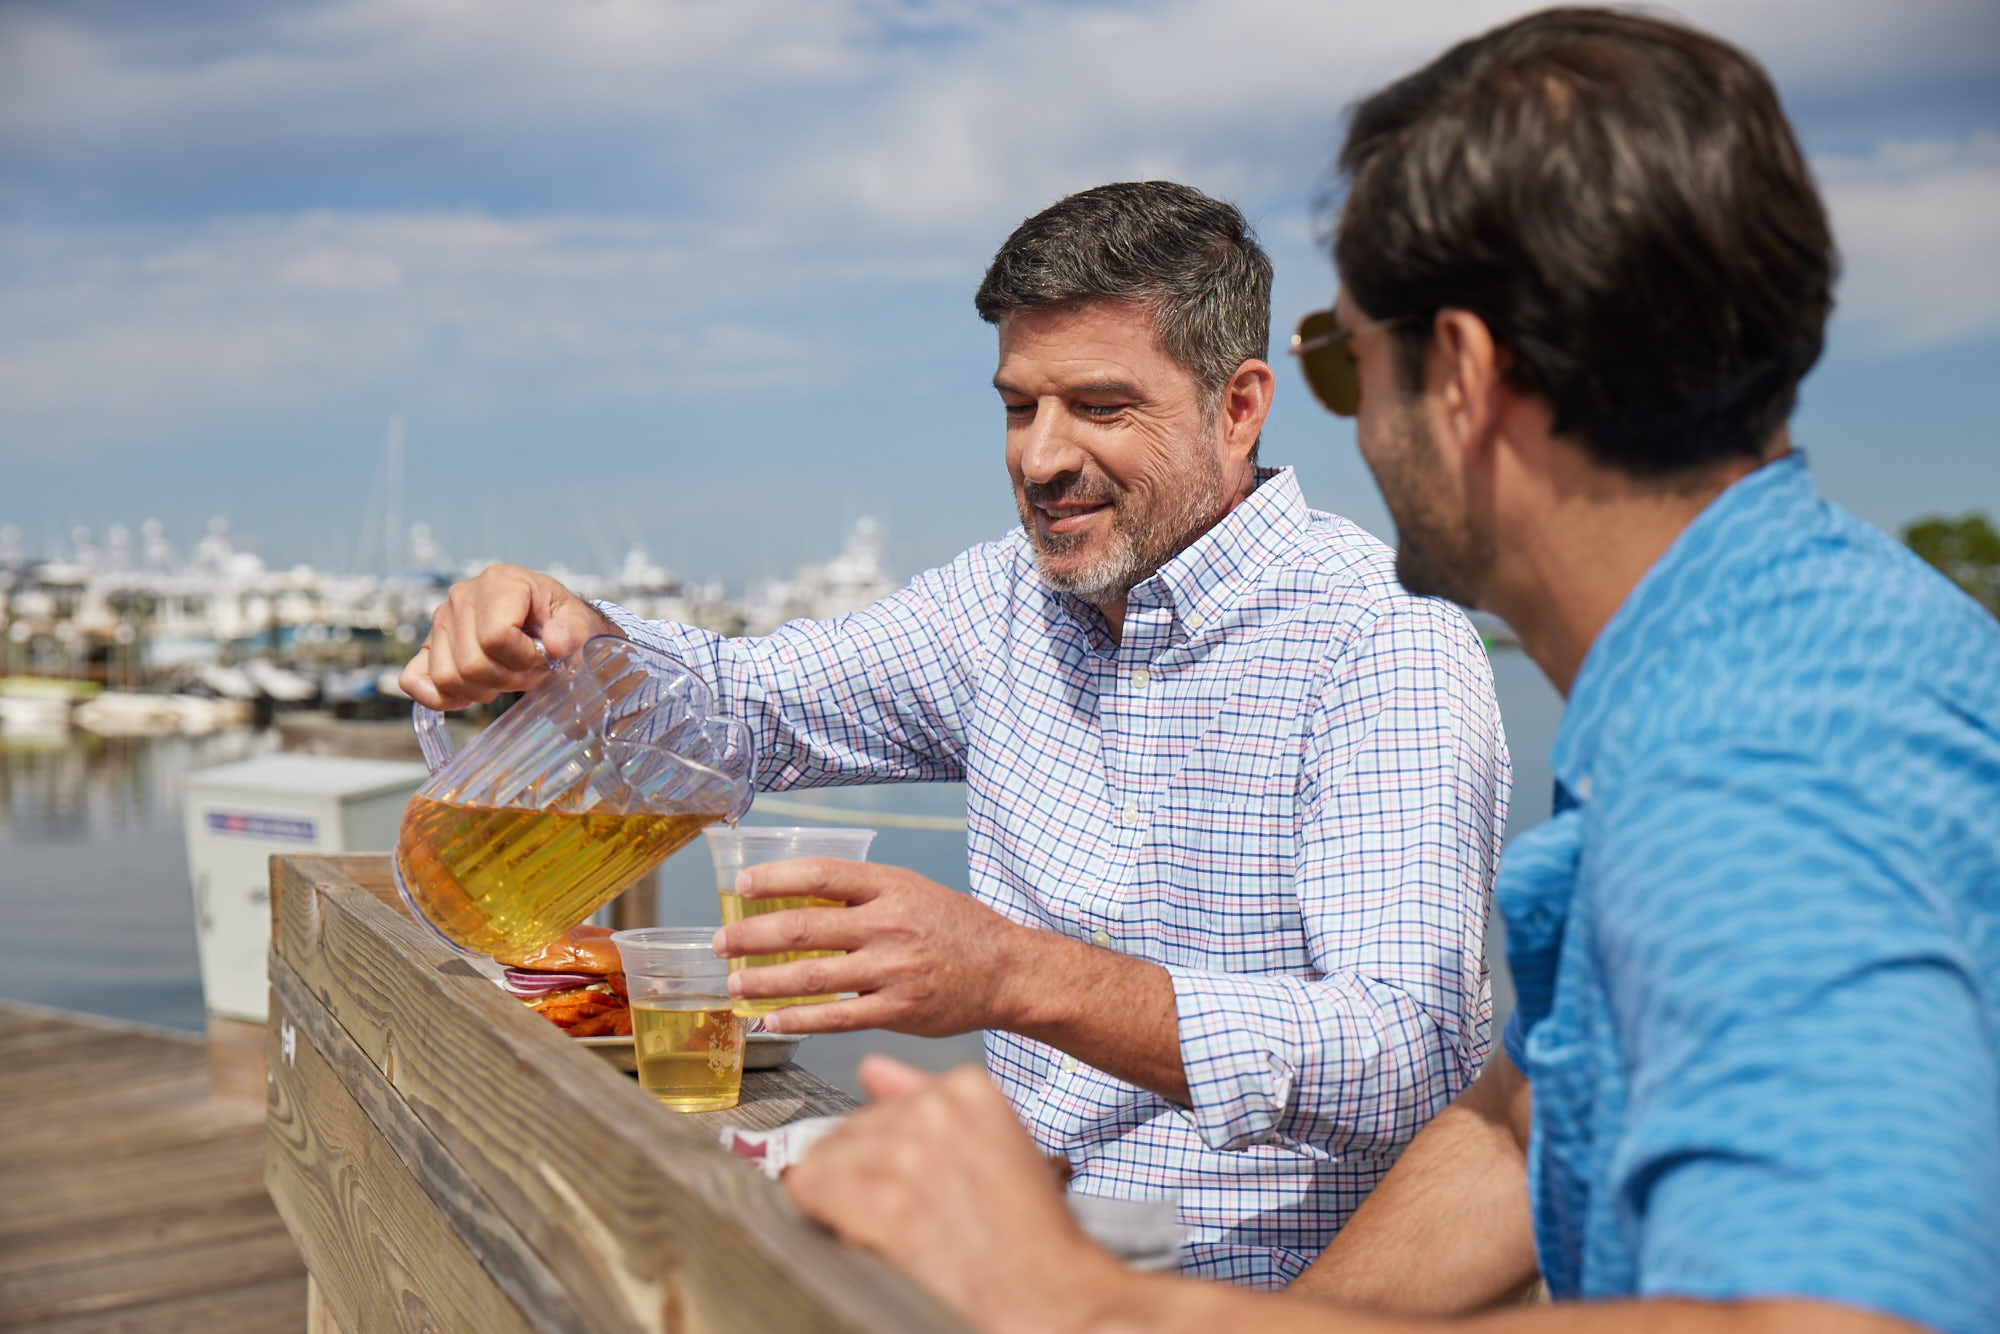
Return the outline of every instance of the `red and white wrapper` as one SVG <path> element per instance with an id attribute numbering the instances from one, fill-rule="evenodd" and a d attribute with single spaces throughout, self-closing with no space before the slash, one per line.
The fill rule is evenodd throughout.
<path id="1" fill-rule="evenodd" d="M 720 1136 L 723 1146 L 733 1154 L 754 1163 L 771 1179 L 777 1180 L 787 1168 L 800 1161 L 813 1144 L 840 1124 L 841 1117 L 814 1117 L 798 1120 L 773 1130 L 760 1131 L 729 1127 L 723 1129 Z"/>

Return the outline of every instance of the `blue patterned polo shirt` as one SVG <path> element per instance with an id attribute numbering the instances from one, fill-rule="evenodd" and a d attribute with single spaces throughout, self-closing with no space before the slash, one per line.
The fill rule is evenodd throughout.
<path id="1" fill-rule="evenodd" d="M 1806 1297 L 1858 1305 L 1956 1334 L 2000 1331 L 2000 622 L 1892 541 L 1815 496 L 1803 457 L 1767 464 L 1720 495 L 1646 575 L 1597 639 L 1576 679 L 1553 753 L 1558 813 L 1510 846 L 1497 883 L 1520 1000 L 1506 1046 L 1534 1087 L 1529 1183 L 1540 1262 L 1557 1296 Z"/>

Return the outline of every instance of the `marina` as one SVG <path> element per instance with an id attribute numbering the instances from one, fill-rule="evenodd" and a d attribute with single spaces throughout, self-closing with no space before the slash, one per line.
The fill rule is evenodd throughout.
<path id="1" fill-rule="evenodd" d="M 313 707 L 351 718 L 403 713 L 408 706 L 395 681 L 453 582 L 476 575 L 486 562 L 450 563 L 422 522 L 386 558 L 385 573 L 331 572 L 304 565 L 275 570 L 236 543 L 224 521 L 216 518 L 184 558 L 156 520 L 142 524 L 136 545 L 128 528 L 115 524 L 100 545 L 93 532 L 79 527 L 61 551 L 30 555 L 14 526 L 0 528 L 0 731 L 17 738 L 58 736 L 72 726 L 105 737 L 204 735 L 232 727 L 269 723 L 282 712 Z M 862 609 L 896 588 L 881 567 L 881 526 L 863 516 L 832 558 L 728 596 L 721 583 L 694 583 L 659 566 L 636 546 L 609 572 L 550 571 L 581 597 L 613 601 L 642 616 L 676 620 L 730 634 L 762 634 L 795 617 L 824 618 Z"/>

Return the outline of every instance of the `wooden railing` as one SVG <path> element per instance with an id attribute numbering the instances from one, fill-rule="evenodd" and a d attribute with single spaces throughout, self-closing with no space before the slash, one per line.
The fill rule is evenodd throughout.
<path id="1" fill-rule="evenodd" d="M 745 1074 L 743 1104 L 727 1112 L 680 1116 L 657 1105 L 633 1081 L 510 998 L 400 910 L 383 857 L 274 857 L 266 1183 L 313 1276 L 311 1328 L 357 1334 L 402 1330 L 603 1334 L 648 1331 L 941 1331 L 963 1326 L 875 1258 L 844 1246 L 794 1212 L 776 1187 L 716 1143 L 721 1124 L 768 1126 L 849 1106 L 844 1094 L 794 1067 Z"/>

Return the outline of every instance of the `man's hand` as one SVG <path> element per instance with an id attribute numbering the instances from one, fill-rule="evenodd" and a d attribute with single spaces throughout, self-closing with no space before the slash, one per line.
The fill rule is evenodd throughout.
<path id="1" fill-rule="evenodd" d="M 983 1071 L 969 1066 L 935 1078 L 882 1056 L 869 1056 L 860 1067 L 861 1082 L 876 1103 L 850 1116 L 785 1174 L 784 1186 L 800 1209 L 847 1241 L 877 1251 L 979 1328 L 1053 1333 L 1085 1327 L 1101 1303 L 1121 1287 L 1127 1270 L 1083 1234 L 1070 1216 L 1048 1165 Z"/>
<path id="2" fill-rule="evenodd" d="M 799 1209 L 846 1241 L 879 1253 L 977 1328 L 996 1334 L 1085 1334 L 1090 1331 L 1151 1331 L 1155 1334 L 1200 1334 L 1239 1329 L 1275 1334 L 1400 1334 L 1461 1330 L 1504 1334 L 1923 1334 L 1914 1325 L 1875 1313 L 1821 1302 L 1780 1300 L 1711 1303 L 1672 1298 L 1517 1308 L 1470 1319 L 1413 1319 L 1329 1307 L 1288 1294 L 1263 1293 L 1129 1270 L 1084 1235 L 1069 1215 L 1048 1165 L 983 1072 L 967 1067 L 933 1078 L 882 1056 L 869 1056 L 860 1067 L 861 1082 L 876 1104 L 851 1115 L 785 1174 L 783 1185 Z M 1423 1238 L 1411 1262 L 1449 1266 L 1455 1257 Z"/>
<path id="3" fill-rule="evenodd" d="M 715 952 L 728 958 L 806 950 L 844 950 L 846 955 L 746 969 L 730 975 L 731 994 L 745 999 L 858 992 L 857 999 L 785 1008 L 766 1017 L 765 1026 L 773 1032 L 808 1033 L 880 1028 L 926 1036 L 950 1035 L 1005 1025 L 1009 992 L 1023 982 L 1032 933 L 965 895 L 902 868 L 823 857 L 761 864 L 742 871 L 735 890 L 745 898 L 812 897 L 842 901 L 847 907 L 790 909 L 747 918 L 717 932 Z"/>
<path id="4" fill-rule="evenodd" d="M 451 588 L 446 602 L 434 613 L 429 637 L 398 678 L 401 688 L 416 701 L 432 709 L 449 710 L 491 700 L 503 692 L 527 690 L 546 674 L 548 661 L 565 658 L 593 635 L 621 633 L 609 621 L 550 576 L 511 565 L 495 565 Z M 538 639 L 548 656 L 535 648 Z"/>
<path id="5" fill-rule="evenodd" d="M 811 858 L 757 865 L 741 873 L 737 891 L 748 898 L 809 897 L 838 900 L 851 906 L 776 911 L 725 927 L 715 938 L 716 953 L 732 957 L 812 950 L 846 950 L 846 956 L 743 969 L 730 977 L 731 994 L 748 999 L 858 992 L 858 999 L 784 1008 L 764 1018 L 772 1032 L 807 1033 L 880 1027 L 929 1037 L 986 1029 L 1001 1029 L 1056 1046 L 1093 1067 L 1187 1105 L 1190 1097 L 1180 1055 L 1174 984 L 1165 969 L 1143 959 L 1013 923 L 971 897 L 894 866 Z"/>

